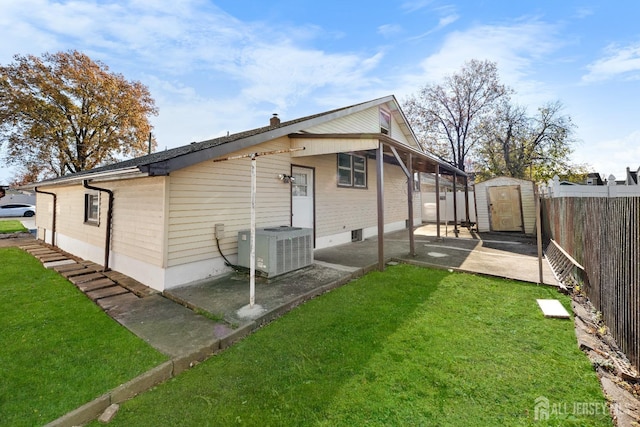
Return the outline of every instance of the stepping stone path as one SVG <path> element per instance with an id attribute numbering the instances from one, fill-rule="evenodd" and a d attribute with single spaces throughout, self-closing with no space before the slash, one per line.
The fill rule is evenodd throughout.
<path id="1" fill-rule="evenodd" d="M 104 271 L 101 265 L 78 258 L 50 245 L 40 242 L 32 242 L 19 247 L 41 261 L 46 268 L 52 269 L 66 278 L 100 307 L 107 312 L 121 304 L 126 303 L 159 293 L 158 292 L 123 274 L 113 271 Z"/>

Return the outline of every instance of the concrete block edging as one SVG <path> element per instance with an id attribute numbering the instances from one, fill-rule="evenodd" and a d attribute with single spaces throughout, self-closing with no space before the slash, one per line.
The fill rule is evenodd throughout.
<path id="1" fill-rule="evenodd" d="M 118 404 L 130 399 L 143 392 L 147 391 L 156 386 L 167 381 L 208 358 L 219 351 L 221 343 L 217 340 L 214 344 L 184 356 L 174 358 L 163 363 L 138 376 L 72 411 L 48 423 L 44 427 L 69 427 L 87 424 L 96 419 L 112 404 Z"/>

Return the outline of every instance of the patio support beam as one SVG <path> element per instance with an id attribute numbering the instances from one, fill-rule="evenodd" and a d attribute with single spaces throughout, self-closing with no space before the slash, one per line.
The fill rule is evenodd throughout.
<path id="1" fill-rule="evenodd" d="M 384 186 L 383 167 L 384 163 L 383 158 L 383 143 L 379 142 L 378 150 L 377 148 L 376 153 L 377 188 L 377 211 L 378 243 L 378 271 L 384 271 L 384 265 L 385 261 L 384 256 Z"/>
<path id="2" fill-rule="evenodd" d="M 436 198 L 436 222 L 437 240 L 441 240 L 440 221 L 441 223 L 440 212 L 440 169 L 438 163 L 435 166 L 435 182 L 436 190 L 435 188 Z"/>
<path id="3" fill-rule="evenodd" d="M 407 187 L 408 203 L 408 226 L 409 232 L 410 252 L 410 256 L 416 256 L 415 248 L 414 231 L 414 223 L 413 200 L 414 178 L 412 163 L 412 154 L 408 152 L 408 157 L 409 173 L 407 181 L 408 189 Z"/>
<path id="4" fill-rule="evenodd" d="M 456 188 L 457 180 L 457 175 L 454 171 L 453 176 L 453 199 L 454 233 L 457 238 L 459 234 L 458 226 L 457 207 L 457 186 Z"/>
<path id="5" fill-rule="evenodd" d="M 465 201 L 465 205 L 466 223 L 468 228 L 471 229 L 470 214 L 469 200 L 468 181 L 468 176 L 464 176 L 464 189 Z"/>
<path id="6" fill-rule="evenodd" d="M 403 161 L 395 147 L 391 146 L 390 147 L 390 148 L 394 156 L 398 162 L 400 167 L 403 171 L 407 178 L 409 179 L 411 174 L 409 170 Z M 409 157 L 409 165 L 411 165 L 411 157 Z M 409 153 L 409 156 L 411 156 L 411 153 Z"/>

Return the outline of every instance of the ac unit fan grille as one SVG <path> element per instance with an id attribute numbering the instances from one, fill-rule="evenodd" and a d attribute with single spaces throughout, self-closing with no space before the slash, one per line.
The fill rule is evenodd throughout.
<path id="1" fill-rule="evenodd" d="M 314 261 L 311 259 L 312 253 L 311 242 L 311 238 L 308 234 L 303 236 L 295 237 L 278 240 L 276 243 L 277 261 L 276 270 L 276 274 L 282 274 L 286 272 L 298 269 L 311 264 Z"/>

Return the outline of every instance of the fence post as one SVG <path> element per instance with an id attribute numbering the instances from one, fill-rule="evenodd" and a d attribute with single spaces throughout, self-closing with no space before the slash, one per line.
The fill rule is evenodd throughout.
<path id="1" fill-rule="evenodd" d="M 551 196 L 555 198 L 561 196 L 560 191 L 561 189 L 560 184 L 560 180 L 558 176 L 559 175 L 555 175 L 552 180 L 551 184 L 553 189 L 553 196 Z"/>
<path id="2" fill-rule="evenodd" d="M 607 184 L 607 193 L 609 198 L 618 196 L 617 195 L 617 190 L 616 185 L 615 176 L 611 174 L 608 179 Z"/>

